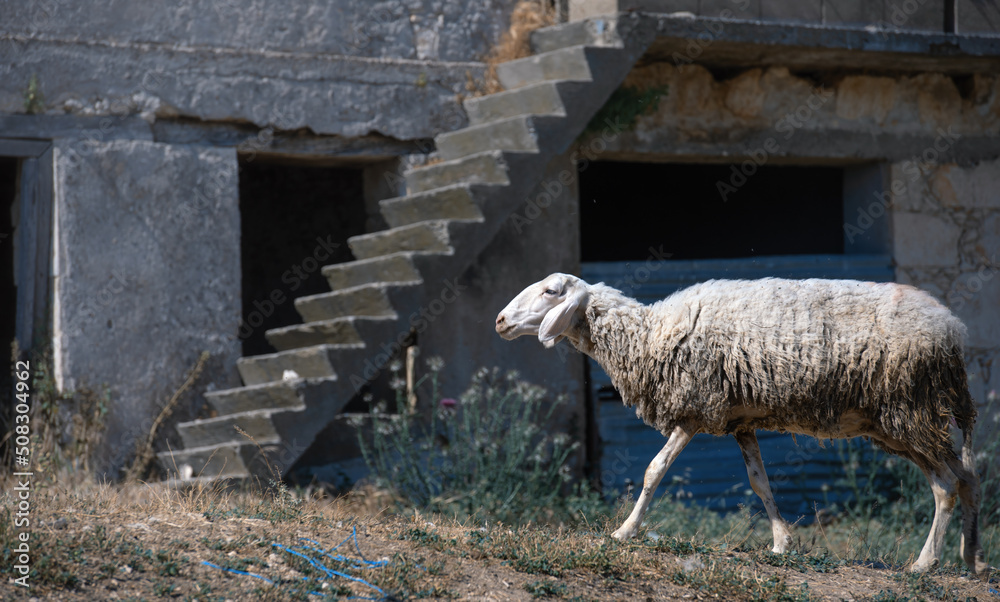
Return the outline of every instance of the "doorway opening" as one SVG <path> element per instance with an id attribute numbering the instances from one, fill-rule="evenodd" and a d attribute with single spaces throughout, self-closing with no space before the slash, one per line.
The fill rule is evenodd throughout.
<path id="1" fill-rule="evenodd" d="M 5 358 L 5 367 L 0 373 L 0 433 L 7 433 L 11 431 L 11 419 L 13 415 L 13 371 L 16 358 L 12 357 L 13 343 L 16 339 L 17 291 L 15 277 L 14 228 L 17 221 L 16 209 L 19 169 L 19 159 L 10 157 L 0 157 L 0 307 L 4 308 L 0 315 L 0 340 Z"/>
<path id="2" fill-rule="evenodd" d="M 298 164 L 257 157 L 253 160 L 241 160 L 239 181 L 241 222 L 242 316 L 240 331 L 244 356 L 272 353 L 277 350 L 266 341 L 265 332 L 270 329 L 301 323 L 302 319 L 294 308 L 294 298 L 329 292 L 329 287 L 321 272 L 321 266 L 354 259 L 346 243 L 349 237 L 364 233 L 367 216 L 364 202 L 362 169 Z"/>

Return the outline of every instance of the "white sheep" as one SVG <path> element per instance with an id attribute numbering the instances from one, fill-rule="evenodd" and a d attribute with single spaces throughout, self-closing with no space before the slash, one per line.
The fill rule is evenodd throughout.
<path id="1" fill-rule="evenodd" d="M 882 449 L 913 461 L 929 478 L 935 499 L 935 517 L 927 540 L 911 571 L 926 571 L 939 563 L 945 531 L 959 496 L 963 510 L 962 557 L 975 574 L 987 569 L 978 538 L 979 480 L 974 468 L 972 433 L 977 411 L 968 390 L 963 353 L 964 325 L 946 308 L 922 291 L 906 285 L 839 280 L 717 280 L 694 285 L 652 305 L 644 305 L 603 284 L 591 285 L 576 277 L 557 273 L 524 289 L 498 316 L 495 329 L 505 339 L 534 334 L 548 348 L 565 338 L 604 368 L 628 407 L 636 406 L 638 416 L 670 438 L 648 467 L 636 507 L 614 536 L 622 540 L 635 535 L 663 474 L 695 434 L 733 435 L 741 448 L 752 487 L 763 502 L 772 525 L 775 553 L 784 553 L 793 539 L 790 525 L 780 516 L 770 489 L 755 434 L 756 429 L 806 434 L 820 439 L 866 436 Z M 963 433 L 962 460 L 957 456 L 948 430 L 952 418 Z"/>

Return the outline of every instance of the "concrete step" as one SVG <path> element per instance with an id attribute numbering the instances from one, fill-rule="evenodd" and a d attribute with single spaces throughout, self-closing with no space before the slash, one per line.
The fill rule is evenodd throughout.
<path id="1" fill-rule="evenodd" d="M 370 234 L 355 236 L 348 239 L 348 244 L 357 259 L 365 259 L 407 251 L 421 251 L 426 252 L 449 253 L 453 251 L 449 241 L 447 220 L 434 220 L 404 226 Z"/>
<path id="2" fill-rule="evenodd" d="M 463 104 L 469 117 L 471 126 L 525 114 L 556 115 L 565 116 L 565 110 L 555 82 L 547 81 L 485 96 L 466 99 Z"/>
<path id="3" fill-rule="evenodd" d="M 300 386 L 294 382 L 284 382 L 280 380 L 276 382 L 269 382 L 225 390 L 206 392 L 204 396 L 209 405 L 220 415 L 225 415 L 272 408 L 295 408 L 302 404 Z"/>
<path id="4" fill-rule="evenodd" d="M 285 327 L 268 330 L 265 335 L 269 343 L 280 351 L 322 344 L 363 345 L 363 341 L 354 324 L 355 317 L 351 316 L 293 325 Z"/>
<path id="5" fill-rule="evenodd" d="M 238 427 L 248 434 L 258 445 L 278 444 L 281 440 L 271 420 L 271 415 L 274 410 L 256 410 L 177 424 L 177 428 L 186 449 L 215 446 L 245 439 L 235 428 Z"/>
<path id="6" fill-rule="evenodd" d="M 351 345 L 364 346 L 364 338 L 362 334 L 371 321 L 395 321 L 395 316 L 370 318 L 372 317 L 349 316 L 329 320 L 315 321 L 268 331 L 267 336 L 269 342 L 279 351 L 283 351 L 326 344 L 337 345 Z"/>
<path id="7" fill-rule="evenodd" d="M 505 90 L 511 90 L 552 80 L 570 80 L 587 81 L 593 79 L 589 61 L 589 55 L 602 50 L 609 51 L 616 50 L 582 46 L 572 46 L 499 64 L 497 68 L 497 75 Z"/>
<path id="8" fill-rule="evenodd" d="M 399 283 L 418 283 L 422 280 L 420 274 L 413 263 L 413 252 L 400 253 L 363 260 L 358 260 L 325 266 L 321 270 L 322 274 L 326 277 L 332 291 L 336 291 L 376 282 Z"/>
<path id="9" fill-rule="evenodd" d="M 182 480 L 193 480 L 207 475 L 222 478 L 246 478 L 250 476 L 240 448 L 253 445 L 248 442 L 247 444 L 225 443 L 218 445 L 163 452 L 157 454 L 158 460 L 166 472 L 175 478 Z"/>
<path id="10" fill-rule="evenodd" d="M 415 288 L 417 283 L 390 284 L 378 282 L 332 292 L 300 297 L 294 301 L 296 309 L 303 318 L 303 323 L 319 322 L 354 316 L 395 318 L 396 313 L 389 295 L 391 288 Z"/>
<path id="11" fill-rule="evenodd" d="M 509 168 L 506 153 L 498 150 L 492 150 L 413 169 L 405 173 L 408 193 L 414 194 L 458 183 L 507 185 L 510 181 L 508 177 Z"/>
<path id="12" fill-rule="evenodd" d="M 380 210 L 390 227 L 398 227 L 429 220 L 451 219 L 456 220 L 482 220 L 483 216 L 475 200 L 475 189 L 467 184 L 457 184 L 420 193 L 380 201 Z"/>
<path id="13" fill-rule="evenodd" d="M 544 120 L 560 119 L 557 117 L 550 117 L 526 115 L 522 115 L 476 125 L 437 136 L 436 141 L 439 154 L 446 160 L 453 159 L 492 150 L 527 152 L 535 153 L 540 152 L 537 123 Z"/>
<path id="14" fill-rule="evenodd" d="M 246 386 L 268 383 L 295 383 L 283 380 L 286 370 L 292 370 L 297 374 L 299 379 L 321 378 L 326 379 L 337 379 L 336 365 L 348 361 L 349 354 L 355 354 L 365 349 L 365 345 L 337 345 L 325 344 L 312 347 L 294 349 L 238 359 L 237 367 Z"/>
<path id="15" fill-rule="evenodd" d="M 531 33 L 530 42 L 533 54 L 537 55 L 573 46 L 584 45 L 588 46 L 621 47 L 622 42 L 617 30 L 617 17 L 596 17 L 588 19 L 558 24 L 553 26 L 537 29 Z"/>

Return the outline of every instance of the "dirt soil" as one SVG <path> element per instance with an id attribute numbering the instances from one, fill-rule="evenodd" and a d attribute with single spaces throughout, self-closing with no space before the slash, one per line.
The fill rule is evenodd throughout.
<path id="1" fill-rule="evenodd" d="M 388 515 L 378 512 L 378 500 L 294 501 L 175 492 L 149 486 L 136 493 L 105 487 L 89 493 L 39 494 L 30 531 L 31 588 L 15 585 L 10 530 L 2 532 L 2 600 L 256 600 L 334 599 L 355 596 L 377 599 L 446 598 L 468 600 L 527 600 L 538 598 L 581 600 L 920 600 L 1000 600 L 999 586 L 970 576 L 955 565 L 928 576 L 912 577 L 895 567 L 850 566 L 830 558 L 805 555 L 777 556 L 763 551 L 729 551 L 665 537 L 621 544 L 609 538 L 609 525 L 595 526 L 591 532 L 496 525 L 480 527 L 437 517 Z M 273 582 L 209 566 L 204 562 L 265 577 Z"/>

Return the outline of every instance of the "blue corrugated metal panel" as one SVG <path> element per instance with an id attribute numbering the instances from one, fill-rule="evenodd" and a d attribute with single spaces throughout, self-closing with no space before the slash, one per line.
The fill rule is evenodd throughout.
<path id="1" fill-rule="evenodd" d="M 891 259 L 883 255 L 802 255 L 728 260 L 707 260 L 667 262 L 588 263 L 583 265 L 582 277 L 590 283 L 603 281 L 646 303 L 657 301 L 686 286 L 711 279 L 750 279 L 766 277 L 854 279 L 876 281 L 892 281 L 894 277 Z M 836 445 L 823 447 L 814 439 L 761 431 L 757 435 L 778 506 L 787 516 L 812 515 L 814 507 L 842 500 L 848 494 L 834 483 L 843 477 L 841 453 Z M 689 445 L 668 472 L 657 493 L 663 496 L 666 492 L 720 510 L 735 510 L 740 502 L 760 503 L 750 489 L 745 467 L 738 445 L 732 438 L 698 435 Z M 629 481 L 641 485 L 646 465 L 667 441 L 662 435 L 639 420 L 633 410 L 623 406 L 608 377 L 595 362 L 591 361 L 591 388 L 598 410 L 599 433 L 602 441 L 601 481 L 607 490 L 625 491 Z M 864 453 L 870 457 L 872 449 L 865 446 Z"/>

